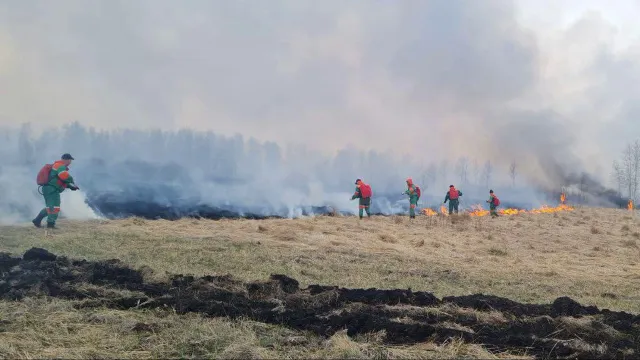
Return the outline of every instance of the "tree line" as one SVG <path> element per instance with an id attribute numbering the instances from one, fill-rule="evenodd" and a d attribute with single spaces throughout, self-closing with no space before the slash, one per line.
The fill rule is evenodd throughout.
<path id="1" fill-rule="evenodd" d="M 100 159 L 107 159 L 115 164 L 130 160 L 144 161 L 152 163 L 179 163 L 191 174 L 202 173 L 204 178 L 213 179 L 223 176 L 233 179 L 257 179 L 275 181 L 285 180 L 291 184 L 320 181 L 327 190 L 337 190 L 345 188 L 345 184 L 352 184 L 355 177 L 362 177 L 375 184 L 378 191 L 393 191 L 403 184 L 397 180 L 412 175 L 425 190 L 445 186 L 451 183 L 466 187 L 473 186 L 488 188 L 507 181 L 515 188 L 517 173 L 516 161 L 501 165 L 461 156 L 457 161 L 443 160 L 420 165 L 413 156 L 400 159 L 397 155 L 389 152 L 363 151 L 352 148 L 341 149 L 334 154 L 320 154 L 301 146 L 288 145 L 282 146 L 273 142 L 261 142 L 255 139 L 188 130 L 172 131 L 123 129 L 107 131 L 85 127 L 76 122 L 57 128 L 49 128 L 39 134 L 35 133 L 28 123 L 13 131 L 3 131 L 5 139 L 0 144 L 0 155 L 21 165 L 34 168 L 63 152 L 69 152 L 81 159 L 76 165 L 76 169 L 88 163 L 98 164 Z M 128 167 L 117 166 L 122 175 L 131 175 Z M 143 166 L 138 163 L 137 172 L 144 172 Z"/>
<path id="2" fill-rule="evenodd" d="M 438 181 L 445 182 L 459 181 L 459 185 L 466 186 L 470 185 L 483 186 L 490 189 L 494 176 L 495 166 L 491 161 L 487 160 L 482 165 L 476 160 L 471 161 L 468 157 L 460 157 L 454 165 L 450 167 L 449 162 L 445 160 L 439 163 L 431 163 L 423 170 L 420 179 L 423 186 L 427 187 L 430 185 L 438 184 Z M 512 186 L 515 187 L 518 173 L 518 168 L 515 160 L 509 164 L 508 175 Z M 449 176 L 451 170 L 453 177 Z"/>

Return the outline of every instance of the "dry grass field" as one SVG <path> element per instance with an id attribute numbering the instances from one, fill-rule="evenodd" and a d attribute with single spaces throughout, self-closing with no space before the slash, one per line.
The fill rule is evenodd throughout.
<path id="1" fill-rule="evenodd" d="M 640 255 L 640 222 L 626 210 L 580 208 L 566 212 L 504 216 L 499 218 L 459 216 L 419 216 L 414 222 L 405 217 L 375 217 L 361 221 L 353 217 L 321 217 L 292 220 L 207 220 L 151 221 L 140 219 L 83 222 L 61 221 L 54 234 L 26 226 L 0 226 L 0 252 L 8 252 L 0 269 L 0 358 L 65 357 L 108 357 L 127 358 L 156 357 L 289 358 L 476 358 L 588 356 L 640 356 Z M 33 246 L 66 258 L 50 261 L 18 259 Z M 603 313 L 593 308 L 581 307 L 564 296 L 584 305 L 617 311 Z M 371 288 L 393 289 L 397 291 L 361 290 Z M 176 277 L 172 274 L 190 274 L 196 277 Z"/>

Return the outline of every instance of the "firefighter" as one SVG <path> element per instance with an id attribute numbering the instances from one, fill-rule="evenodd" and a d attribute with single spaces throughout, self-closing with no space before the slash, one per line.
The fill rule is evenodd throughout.
<path id="1" fill-rule="evenodd" d="M 500 204 L 499 200 L 496 195 L 495 195 L 493 190 L 489 190 L 490 196 L 488 201 L 487 199 L 487 203 L 489 203 L 490 211 L 490 216 L 494 218 L 499 216 L 497 212 L 497 208 Z"/>
<path id="2" fill-rule="evenodd" d="M 51 165 L 51 169 L 48 175 L 48 181 L 42 187 L 42 194 L 44 198 L 46 207 L 44 207 L 32 222 L 35 226 L 39 228 L 43 219 L 47 217 L 47 228 L 55 228 L 55 224 L 60 211 L 61 199 L 60 194 L 67 188 L 73 191 L 80 189 L 74 183 L 73 177 L 69 173 L 69 167 L 74 158 L 68 153 L 62 155 L 61 160 L 56 161 Z"/>
<path id="3" fill-rule="evenodd" d="M 361 179 L 357 179 L 355 183 L 356 184 L 356 188 L 351 200 L 358 198 L 359 200 L 359 218 L 362 219 L 364 214 L 362 213 L 366 212 L 368 219 L 371 215 L 370 210 L 372 191 L 370 185 L 365 183 Z"/>
<path id="4" fill-rule="evenodd" d="M 446 194 L 444 201 L 445 205 L 449 200 L 449 214 L 453 214 L 455 210 L 456 215 L 458 213 L 459 201 L 459 197 L 463 195 L 461 191 L 457 190 L 454 186 L 455 185 L 450 185 L 449 190 Z"/>
<path id="5" fill-rule="evenodd" d="M 411 178 L 407 178 L 406 181 L 407 186 L 407 190 L 403 193 L 409 196 L 410 206 L 410 218 L 413 219 L 415 218 L 415 208 L 416 208 L 419 197 L 419 190 L 414 184 Z"/>

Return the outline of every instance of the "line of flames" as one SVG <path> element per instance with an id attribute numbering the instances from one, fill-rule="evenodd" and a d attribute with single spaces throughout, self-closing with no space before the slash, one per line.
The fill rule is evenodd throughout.
<path id="1" fill-rule="evenodd" d="M 539 208 L 529 210 L 510 208 L 496 210 L 499 215 L 506 215 L 508 216 L 522 214 L 531 214 L 552 213 L 564 211 L 572 211 L 574 208 L 565 204 L 566 197 L 563 192 L 560 197 L 561 204 L 555 207 L 546 206 L 546 205 Z M 477 217 L 490 215 L 490 211 L 485 209 L 480 205 L 473 205 L 470 210 L 462 211 L 464 213 Z M 427 216 L 448 215 L 448 211 L 445 206 L 441 206 L 439 213 L 432 209 L 428 208 L 422 209 L 423 214 Z M 632 202 L 629 201 L 628 207 L 631 211 L 633 207 Z"/>
<path id="2" fill-rule="evenodd" d="M 560 197 L 560 205 L 555 207 L 545 206 L 535 209 L 528 210 L 511 208 L 504 209 L 500 209 L 496 212 L 500 215 L 508 215 L 506 216 L 521 214 L 529 214 L 552 213 L 564 211 L 571 211 L 575 209 L 573 207 L 565 204 L 566 198 L 565 194 L 563 192 Z M 490 211 L 485 209 L 480 205 L 473 205 L 470 210 L 463 211 L 461 212 L 466 213 L 472 216 L 486 216 L 490 214 Z M 438 212 L 429 208 L 422 209 L 423 214 L 427 216 L 448 215 L 448 211 L 445 206 L 441 206 Z M 626 208 L 630 211 L 634 211 L 634 205 L 633 200 L 629 200 Z"/>
<path id="3" fill-rule="evenodd" d="M 575 208 L 564 204 L 555 207 L 545 206 L 535 209 L 528 210 L 511 208 L 497 210 L 498 215 L 506 215 L 508 216 L 520 214 L 531 214 L 552 213 L 564 211 L 571 211 Z M 490 214 L 490 210 L 483 209 L 481 205 L 473 205 L 470 210 L 462 211 L 462 213 L 466 213 L 472 216 L 487 216 Z M 422 209 L 423 214 L 427 216 L 448 215 L 448 211 L 445 206 L 441 206 L 439 213 L 429 208 Z"/>

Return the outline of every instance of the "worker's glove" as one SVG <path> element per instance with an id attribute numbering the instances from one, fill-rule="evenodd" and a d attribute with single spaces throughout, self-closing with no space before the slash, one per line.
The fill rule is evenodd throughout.
<path id="1" fill-rule="evenodd" d="M 69 188 L 70 190 L 75 191 L 79 189 L 79 187 L 72 185 L 70 185 Z"/>

